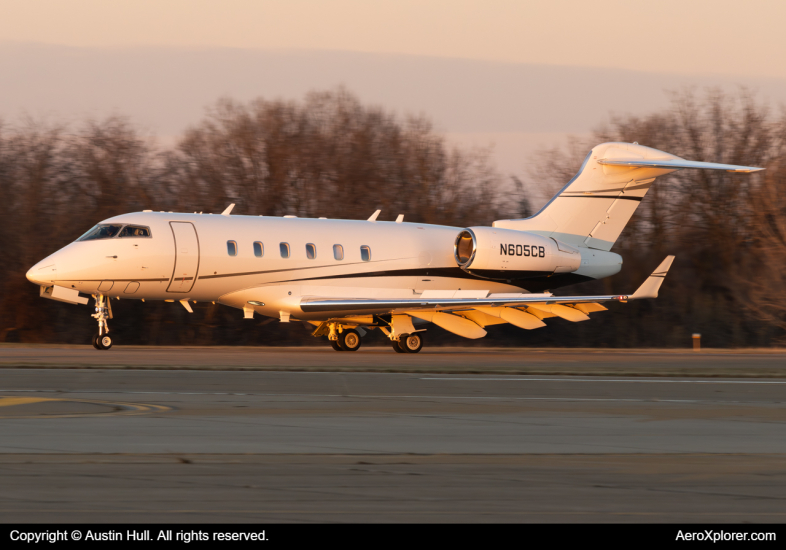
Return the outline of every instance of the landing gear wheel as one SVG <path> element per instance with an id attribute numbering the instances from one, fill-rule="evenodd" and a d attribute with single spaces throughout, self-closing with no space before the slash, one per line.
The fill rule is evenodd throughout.
<path id="1" fill-rule="evenodd" d="M 344 351 L 357 351 L 361 345 L 361 338 L 359 333 L 353 329 L 345 329 L 339 336 L 339 344 Z"/>
<path id="2" fill-rule="evenodd" d="M 102 335 L 96 335 L 94 339 L 94 348 L 101 350 L 109 350 L 112 346 L 112 338 L 107 334 Z"/>
<path id="3" fill-rule="evenodd" d="M 400 347 L 400 343 L 401 342 L 393 340 L 395 341 L 392 341 L 392 346 L 395 352 L 398 353 L 407 353 Z"/>
<path id="4" fill-rule="evenodd" d="M 338 342 L 334 340 L 331 340 L 329 341 L 332 348 L 336 351 L 343 351 Z"/>
<path id="5" fill-rule="evenodd" d="M 404 352 L 411 353 L 418 353 L 422 349 L 423 343 L 423 339 L 420 333 L 412 333 L 414 334 L 403 335 L 399 341 L 399 345 Z"/>

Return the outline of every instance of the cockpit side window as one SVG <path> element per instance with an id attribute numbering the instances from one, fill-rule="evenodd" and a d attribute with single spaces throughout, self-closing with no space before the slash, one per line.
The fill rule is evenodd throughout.
<path id="1" fill-rule="evenodd" d="M 77 239 L 77 241 L 85 241 L 111 238 L 116 236 L 120 231 L 123 226 L 120 224 L 98 224 L 90 230 Z"/>
<path id="2" fill-rule="evenodd" d="M 120 238 L 129 237 L 150 237 L 151 235 L 150 229 L 148 227 L 132 225 L 127 225 L 120 231 L 119 236 Z"/>

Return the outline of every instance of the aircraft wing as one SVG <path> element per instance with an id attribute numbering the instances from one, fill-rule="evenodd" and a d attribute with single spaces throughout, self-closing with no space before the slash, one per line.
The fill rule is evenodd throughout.
<path id="1" fill-rule="evenodd" d="M 612 301 L 621 302 L 640 299 L 655 298 L 666 274 L 675 256 L 668 256 L 638 289 L 631 295 L 568 296 L 554 296 L 550 294 L 489 294 L 484 297 L 432 297 L 426 292 L 419 298 L 393 299 L 347 299 L 303 298 L 300 303 L 301 310 L 308 313 L 327 313 L 337 315 L 380 314 L 406 314 L 432 321 L 429 314 L 442 313 L 455 313 L 471 318 L 467 312 L 477 311 L 491 317 L 527 328 L 536 328 L 533 319 L 523 318 L 520 314 L 529 315 L 537 320 L 558 316 L 575 322 L 589 319 L 588 313 L 607 309 L 599 303 Z M 543 326 L 542 322 L 536 326 Z"/>

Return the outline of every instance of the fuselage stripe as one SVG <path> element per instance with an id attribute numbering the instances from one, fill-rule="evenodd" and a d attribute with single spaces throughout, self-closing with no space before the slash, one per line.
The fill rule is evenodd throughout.
<path id="1" fill-rule="evenodd" d="M 613 199 L 630 200 L 639 202 L 643 200 L 643 197 L 626 196 L 620 195 L 621 196 L 607 195 L 571 195 L 563 194 L 559 196 L 562 198 L 596 198 Z"/>

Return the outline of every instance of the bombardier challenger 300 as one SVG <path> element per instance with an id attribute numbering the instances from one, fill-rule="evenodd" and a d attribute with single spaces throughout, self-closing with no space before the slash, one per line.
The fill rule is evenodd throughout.
<path id="1" fill-rule="evenodd" d="M 589 314 L 607 309 L 601 303 L 655 298 L 674 257 L 669 255 L 635 293 L 603 296 L 555 296 L 549 291 L 579 282 L 611 276 L 620 271 L 623 258 L 610 250 L 656 178 L 684 168 L 752 172 L 760 168 L 690 161 L 634 143 L 606 143 L 595 147 L 587 156 L 577 174 L 539 212 L 530 218 L 495 221 L 490 227 L 452 227 L 404 222 L 402 215 L 394 222 L 377 221 L 378 211 L 365 221 L 231 215 L 232 204 L 220 215 L 143 211 L 105 219 L 72 243 L 37 263 L 27 272 L 27 279 L 40 286 L 40 296 L 73 304 L 86 304 L 92 296 L 98 329 L 91 343 L 103 351 L 113 346 L 108 321 L 112 319 L 111 299 L 131 299 L 177 301 L 191 313 L 191 302 L 213 302 L 242 310 L 245 319 L 259 315 L 313 324 L 315 336 L 326 336 L 336 351 L 357 351 L 367 330 L 380 330 L 398 353 L 417 353 L 423 347 L 425 324 L 432 323 L 466 338 L 482 338 L 490 325 L 509 323 L 526 330 L 544 327 L 546 318 L 559 317 L 574 322 L 589 320 Z"/>

